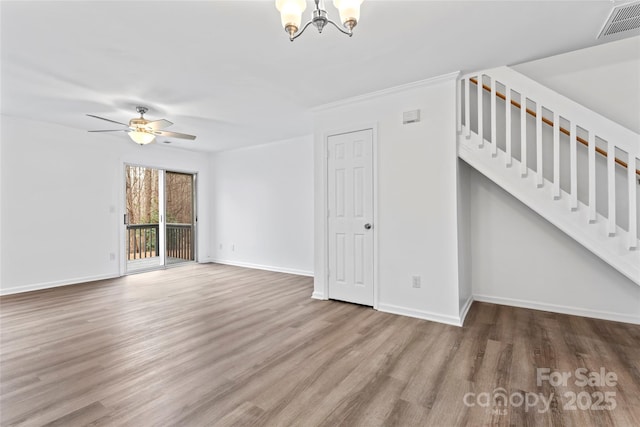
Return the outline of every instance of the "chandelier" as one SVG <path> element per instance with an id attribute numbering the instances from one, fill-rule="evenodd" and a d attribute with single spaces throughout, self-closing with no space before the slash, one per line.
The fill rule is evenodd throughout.
<path id="1" fill-rule="evenodd" d="M 353 28 L 357 25 L 360 15 L 360 6 L 363 0 L 333 0 L 334 6 L 338 9 L 341 23 L 344 29 L 333 21 L 329 19 L 323 0 L 315 0 L 315 8 L 312 12 L 312 18 L 300 29 L 302 14 L 306 8 L 306 0 L 275 0 L 276 7 L 281 14 L 282 25 L 292 41 L 301 35 L 312 23 L 317 29 L 320 34 L 327 24 L 331 24 L 343 33 L 351 37 L 353 33 Z"/>

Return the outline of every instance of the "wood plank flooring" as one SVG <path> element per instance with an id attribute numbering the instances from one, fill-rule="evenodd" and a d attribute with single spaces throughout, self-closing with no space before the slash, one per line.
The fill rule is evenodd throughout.
<path id="1" fill-rule="evenodd" d="M 232 426 L 256 425 L 273 426 L 469 426 L 492 425 L 535 426 L 640 426 L 640 326 L 474 302 L 463 329 L 379 312 L 366 307 L 332 301 L 311 300 L 312 278 L 211 264 L 188 266 L 108 280 L 0 298 L 0 425 L 5 426 Z M 597 373 L 601 368 L 616 375 L 615 385 L 575 384 L 579 367 Z M 537 368 L 547 368 L 554 381 L 564 372 L 572 375 L 565 384 L 537 379 Z M 540 399 L 550 402 L 547 410 Z"/>

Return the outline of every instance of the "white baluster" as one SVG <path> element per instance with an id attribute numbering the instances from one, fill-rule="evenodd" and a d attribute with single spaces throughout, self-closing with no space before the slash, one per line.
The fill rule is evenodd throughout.
<path id="1" fill-rule="evenodd" d="M 457 82 L 457 120 L 456 125 L 457 133 L 460 134 L 462 129 L 462 105 L 463 101 L 462 96 L 462 81 L 460 78 Z"/>
<path id="2" fill-rule="evenodd" d="M 629 203 L 629 243 L 628 245 L 629 249 L 634 249 L 638 247 L 637 212 L 637 192 L 636 187 L 637 183 L 636 178 L 636 161 L 637 153 L 632 151 L 628 155 L 627 175 L 628 179 Z"/>
<path id="3" fill-rule="evenodd" d="M 465 81 L 465 123 L 466 129 L 465 138 L 470 140 L 471 132 L 470 107 L 470 78 L 466 78 Z"/>
<path id="4" fill-rule="evenodd" d="M 497 81 L 492 78 L 491 83 L 491 129 L 492 151 L 492 156 L 495 157 L 497 156 L 497 116 L 497 97 L 496 92 L 497 88 Z"/>
<path id="5" fill-rule="evenodd" d="M 512 158 L 511 135 L 511 122 L 512 118 L 511 113 L 511 89 L 505 85 L 505 92 L 506 98 L 505 102 L 506 124 L 506 167 L 511 167 L 512 163 Z"/>
<path id="6" fill-rule="evenodd" d="M 556 200 L 560 198 L 560 116 L 555 111 L 553 114 L 553 162 L 554 160 L 553 169 L 553 196 Z"/>
<path id="7" fill-rule="evenodd" d="M 610 236 L 614 236 L 616 233 L 616 205 L 615 182 L 615 156 L 616 150 L 614 145 L 608 141 L 607 168 L 608 194 L 608 220 L 607 229 Z"/>
<path id="8" fill-rule="evenodd" d="M 525 95 L 521 93 L 521 112 L 520 116 L 521 126 L 521 134 L 520 138 L 521 142 L 521 163 L 520 172 L 522 177 L 526 177 L 528 172 L 527 161 L 527 116 L 526 118 L 527 110 L 527 99 Z"/>
<path id="9" fill-rule="evenodd" d="M 483 114 L 483 75 L 481 74 L 477 76 L 477 98 L 478 120 L 478 136 L 480 137 L 480 141 L 478 145 L 481 149 L 484 144 L 484 136 L 483 121 L 484 123 Z"/>
<path id="10" fill-rule="evenodd" d="M 578 206 L 578 197 L 577 169 L 577 127 L 574 120 L 572 120 L 570 126 L 570 133 L 569 137 L 570 149 L 570 181 L 571 179 L 570 188 L 570 206 L 571 210 L 577 210 Z"/>
<path id="11" fill-rule="evenodd" d="M 589 175 L 588 179 L 589 193 L 589 211 L 588 218 L 590 223 L 595 223 L 597 218 L 596 203 L 596 155 L 596 140 L 594 131 L 589 131 L 588 160 L 588 167 Z"/>
<path id="12" fill-rule="evenodd" d="M 536 104 L 536 154 L 537 170 L 536 181 L 537 187 L 543 187 L 544 183 L 543 166 L 542 126 L 542 105 L 539 101 Z"/>

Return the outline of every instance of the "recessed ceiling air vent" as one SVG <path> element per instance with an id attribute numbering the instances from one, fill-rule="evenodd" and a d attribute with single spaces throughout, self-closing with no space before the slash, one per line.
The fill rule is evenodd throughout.
<path id="1" fill-rule="evenodd" d="M 628 31 L 640 29 L 640 1 L 633 1 L 621 5 L 615 6 L 612 10 L 605 24 L 599 34 L 597 39 L 617 34 Z"/>

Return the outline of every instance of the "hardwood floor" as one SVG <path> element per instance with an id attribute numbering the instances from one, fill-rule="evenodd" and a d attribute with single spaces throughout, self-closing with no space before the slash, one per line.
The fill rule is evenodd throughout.
<path id="1" fill-rule="evenodd" d="M 284 425 L 311 426 L 424 426 L 495 425 L 640 426 L 640 326 L 474 302 L 463 328 L 383 313 L 357 305 L 311 299 L 312 278 L 211 264 L 185 267 L 1 298 L 0 418 L 2 426 L 81 425 L 173 426 Z M 576 383 L 582 373 L 578 368 L 600 373 L 601 368 L 617 376 L 615 382 L 609 373 L 609 385 Z M 549 368 L 550 379 L 537 383 L 537 368 Z M 565 385 L 554 381 L 564 372 L 572 374 Z"/>

